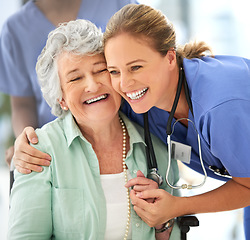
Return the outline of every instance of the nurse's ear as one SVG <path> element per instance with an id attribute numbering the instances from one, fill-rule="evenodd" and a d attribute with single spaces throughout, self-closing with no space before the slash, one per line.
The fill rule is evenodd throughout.
<path id="1" fill-rule="evenodd" d="M 167 53 L 164 57 L 164 59 L 166 62 L 168 66 L 169 71 L 170 70 L 173 70 L 176 66 L 177 62 L 176 55 L 176 51 L 173 49 L 169 49 Z"/>
<path id="2" fill-rule="evenodd" d="M 63 98 L 62 98 L 60 102 L 58 98 L 58 101 L 61 107 L 64 111 L 67 111 L 69 109 L 67 105 L 67 104 Z"/>

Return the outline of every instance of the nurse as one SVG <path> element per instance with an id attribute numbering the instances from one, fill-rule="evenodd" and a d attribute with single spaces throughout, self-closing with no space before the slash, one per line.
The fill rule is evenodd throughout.
<path id="1" fill-rule="evenodd" d="M 201 139 L 202 157 L 209 176 L 219 178 L 209 168 L 226 175 L 230 175 L 231 179 L 222 186 L 212 191 L 196 196 L 188 197 L 178 197 L 170 196 L 166 191 L 158 190 L 146 191 L 136 195 L 131 191 L 131 198 L 135 209 L 139 216 L 151 226 L 165 222 L 175 217 L 188 214 L 224 211 L 250 206 L 250 163 L 249 159 L 250 151 L 249 145 L 250 139 L 250 60 L 238 57 L 204 55 L 211 50 L 204 42 L 187 43 L 184 47 L 177 47 L 174 27 L 162 13 L 148 6 L 142 5 L 129 5 L 124 7 L 113 16 L 107 25 L 104 37 L 105 54 L 109 71 L 111 75 L 113 88 L 127 101 L 123 110 L 130 118 L 143 125 L 143 117 L 141 113 L 149 112 L 149 121 L 151 131 L 166 143 L 166 128 L 168 119 L 176 94 L 179 79 L 185 75 L 188 87 L 188 92 L 193 110 L 192 114 L 182 85 L 180 96 L 172 124 L 177 120 L 171 139 L 192 146 L 191 162 L 189 166 L 195 170 L 203 173 L 200 163 L 196 129 Z M 154 204 L 149 204 L 142 199 L 155 198 Z M 135 184 L 135 179 L 126 185 L 129 187 Z M 247 231 L 250 227 L 250 223 L 245 222 Z M 189 118 L 192 122 L 185 120 Z"/>

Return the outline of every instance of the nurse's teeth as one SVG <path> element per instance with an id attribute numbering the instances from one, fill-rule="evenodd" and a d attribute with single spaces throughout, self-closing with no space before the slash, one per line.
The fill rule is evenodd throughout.
<path id="1" fill-rule="evenodd" d="M 125 95 L 131 99 L 131 100 L 135 100 L 140 98 L 145 94 L 148 89 L 149 88 L 145 88 L 143 89 L 132 93 L 128 93 Z"/>
<path id="2" fill-rule="evenodd" d="M 95 98 L 90 99 L 85 102 L 88 104 L 92 104 L 90 103 L 96 102 L 100 100 L 105 99 L 107 98 L 107 94 L 105 94 L 100 96 L 99 96 Z"/>

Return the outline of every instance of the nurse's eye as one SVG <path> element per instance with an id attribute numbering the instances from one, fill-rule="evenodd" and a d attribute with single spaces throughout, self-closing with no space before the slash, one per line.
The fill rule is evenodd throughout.
<path id="1" fill-rule="evenodd" d="M 141 68 L 143 67 L 139 65 L 135 65 L 137 66 L 132 66 L 131 69 L 132 71 L 136 71 L 140 69 Z"/>
<path id="2" fill-rule="evenodd" d="M 114 76 L 119 74 L 119 71 L 113 70 L 112 70 L 108 72 L 110 73 L 110 74 Z"/>

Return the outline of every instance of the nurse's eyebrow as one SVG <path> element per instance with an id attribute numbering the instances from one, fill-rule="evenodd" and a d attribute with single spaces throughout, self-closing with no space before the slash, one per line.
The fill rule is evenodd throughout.
<path id="1" fill-rule="evenodd" d="M 128 66 L 135 63 L 140 62 L 147 62 L 145 60 L 141 59 L 138 59 L 131 61 L 126 64 L 126 66 Z M 108 69 L 115 68 L 117 67 L 114 66 L 107 66 Z"/>
<path id="2" fill-rule="evenodd" d="M 147 62 L 145 60 L 141 59 L 138 59 L 134 60 L 130 62 L 129 62 L 125 65 L 129 65 L 139 62 Z"/>

